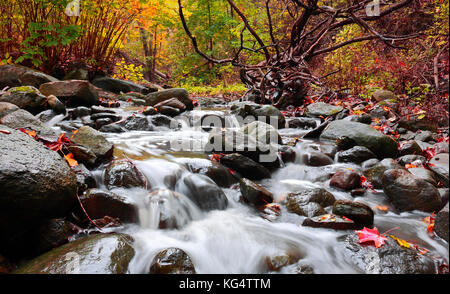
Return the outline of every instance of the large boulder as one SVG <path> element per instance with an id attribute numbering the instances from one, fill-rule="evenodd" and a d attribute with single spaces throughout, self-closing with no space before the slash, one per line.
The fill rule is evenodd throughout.
<path id="1" fill-rule="evenodd" d="M 344 241 L 345 250 L 345 254 L 351 262 L 355 264 L 361 271 L 367 274 L 435 274 L 437 269 L 432 258 L 425 254 L 420 254 L 419 251 L 412 248 L 407 248 L 400 246 L 396 240 L 388 235 L 384 245 L 379 248 L 358 243 L 359 239 L 357 235 L 353 233 L 347 236 Z"/>
<path id="2" fill-rule="evenodd" d="M 362 146 L 356 146 L 352 148 L 338 153 L 337 160 L 339 162 L 348 162 L 360 164 L 361 163 L 372 158 L 375 158 L 376 156 L 374 153 L 367 148 Z"/>
<path id="3" fill-rule="evenodd" d="M 361 187 L 361 179 L 360 175 L 356 172 L 352 170 L 344 169 L 340 169 L 333 175 L 330 181 L 330 186 L 339 188 L 345 190 L 350 190 Z"/>
<path id="4" fill-rule="evenodd" d="M 53 95 L 61 100 L 70 107 L 85 106 L 99 105 L 100 103 L 98 98 L 99 94 L 95 87 L 87 81 L 81 80 L 72 80 L 68 81 L 62 81 L 46 83 L 40 86 L 39 90 L 42 94 L 46 96 Z"/>
<path id="5" fill-rule="evenodd" d="M 330 123 L 326 129 L 322 133 L 320 137 L 321 140 L 342 140 L 343 138 L 347 138 L 355 142 L 357 145 L 367 147 L 380 158 L 395 157 L 397 153 L 397 145 L 396 141 L 380 132 L 365 124 L 343 120 L 338 120 Z"/>
<path id="6" fill-rule="evenodd" d="M 94 162 L 98 163 L 112 158 L 114 149 L 114 145 L 108 141 L 106 139 L 101 133 L 92 128 L 88 126 L 82 126 L 71 138 L 72 142 L 76 144 L 84 147 L 91 151 L 95 156 Z"/>
<path id="7" fill-rule="evenodd" d="M 0 102 L 0 119 L 5 116 L 17 110 L 19 110 L 19 107 L 14 104 L 6 102 Z"/>
<path id="8" fill-rule="evenodd" d="M 29 86 L 25 86 L 21 87 L 17 87 L 9 89 L 6 93 L 0 96 L 0 102 L 8 102 L 16 105 L 20 108 L 26 110 L 35 115 L 45 110 L 46 97 L 41 94 L 35 87 Z"/>
<path id="9" fill-rule="evenodd" d="M 43 123 L 36 117 L 27 111 L 22 109 L 18 110 L 13 112 L 5 116 L 0 119 L 0 123 L 14 129 L 20 129 L 20 128 L 37 131 L 36 132 L 38 136 L 51 137 L 55 137 L 56 140 L 59 136 L 58 132 Z"/>
<path id="10" fill-rule="evenodd" d="M 340 216 L 344 216 L 354 221 L 357 226 L 361 229 L 364 227 L 370 228 L 373 226 L 374 218 L 374 213 L 370 207 L 362 203 L 342 200 L 337 200 L 333 206 L 332 213 Z"/>
<path id="11" fill-rule="evenodd" d="M 43 73 L 26 67 L 15 65 L 5 65 L 0 67 L 0 89 L 7 87 L 34 86 L 33 87 L 39 88 L 41 84 L 59 81 L 55 78 L 50 76 Z"/>
<path id="12" fill-rule="evenodd" d="M 396 161 L 390 158 L 386 158 L 379 162 L 375 162 L 375 160 L 373 165 L 367 165 L 367 161 L 365 166 L 364 164 L 363 167 L 367 166 L 366 167 L 363 172 L 368 181 L 372 184 L 375 189 L 380 189 L 383 187 L 382 182 L 383 175 L 386 170 L 393 169 L 401 169 L 404 167 L 400 165 L 396 162 Z"/>
<path id="13" fill-rule="evenodd" d="M 180 88 L 172 88 L 174 89 L 169 89 L 151 93 L 145 96 L 146 104 L 148 106 L 153 106 L 161 102 L 172 98 L 176 98 L 180 101 L 186 106 L 187 110 L 192 110 L 194 106 L 193 107 L 193 102 L 189 97 L 187 90 Z"/>
<path id="14" fill-rule="evenodd" d="M 193 263 L 190 257 L 187 253 L 182 250 L 178 248 L 168 248 L 158 253 L 154 258 L 150 266 L 149 274 L 196 274 L 195 268 Z"/>
<path id="15" fill-rule="evenodd" d="M 134 204 L 128 199 L 122 196 L 109 192 L 96 189 L 91 189 L 79 198 L 87 214 L 92 219 L 100 219 L 106 216 L 118 218 L 123 222 L 129 222 L 133 223 L 138 222 L 138 211 Z"/>
<path id="16" fill-rule="evenodd" d="M 439 211 L 442 201 L 439 191 L 430 183 L 413 175 L 407 171 L 402 169 L 392 169 L 384 172 L 382 180 L 383 191 L 396 208 L 400 211 L 406 211 L 419 210 L 427 212 Z"/>
<path id="17" fill-rule="evenodd" d="M 104 76 L 94 78 L 92 82 L 93 85 L 102 89 L 106 91 L 112 92 L 118 94 L 132 92 L 137 92 L 145 95 L 151 92 L 147 87 L 136 84 L 132 82 L 118 79 L 114 79 L 110 77 Z"/>
<path id="18" fill-rule="evenodd" d="M 19 268 L 13 273 L 22 274 L 124 274 L 129 273 L 129 264 L 135 254 L 132 244 L 133 240 L 130 236 L 121 234 L 98 234 L 85 237 L 64 245 L 46 253 L 32 260 Z"/>
<path id="19" fill-rule="evenodd" d="M 336 106 L 322 102 L 319 102 L 308 105 L 306 109 L 306 115 L 310 116 L 311 117 L 326 117 L 334 115 L 342 111 L 344 107 L 338 106 Z"/>
<path id="20" fill-rule="evenodd" d="M 0 125 L 0 129 L 7 133 L 0 132 L 0 186 L 3 190 L 0 194 L 0 248 L 6 245 L 16 246 L 15 242 L 29 229 L 35 224 L 46 219 L 63 216 L 72 208 L 76 201 L 77 183 L 75 175 L 64 160 L 55 152 L 49 149 L 29 136 L 19 131 Z"/>

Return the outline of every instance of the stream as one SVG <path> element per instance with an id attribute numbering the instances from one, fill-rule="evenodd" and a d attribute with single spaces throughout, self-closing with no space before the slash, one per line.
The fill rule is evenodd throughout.
<path id="1" fill-rule="evenodd" d="M 277 273 L 296 273 L 298 267 L 305 265 L 312 267 L 316 274 L 364 273 L 345 255 L 344 244 L 338 239 L 352 232 L 301 226 L 305 217 L 289 212 L 283 203 L 279 215 L 266 214 L 240 201 L 239 183 L 223 189 L 228 199 L 228 209 L 203 212 L 184 195 L 188 188 L 180 179 L 189 175 L 201 182 L 203 178 L 184 167 L 187 162 L 200 166 L 209 162 L 209 158 L 201 149 L 207 142 L 209 133 L 182 120 L 180 129 L 157 128 L 153 131 L 133 131 L 122 133 L 104 133 L 106 138 L 115 145 L 115 157 L 120 158 L 129 158 L 146 177 L 151 184 L 152 189 L 170 189 L 181 194 L 179 202 L 165 204 L 181 226 L 177 229 L 158 229 L 158 204 L 143 201 L 149 191 L 139 188 L 118 188 L 111 191 L 129 199 L 138 207 L 140 223 L 129 224 L 105 230 L 129 234 L 134 238 L 133 246 L 136 253 L 129 266 L 129 273 L 134 274 L 146 273 L 155 255 L 166 248 L 177 247 L 189 254 L 198 274 L 258 274 L 271 273 L 266 262 L 267 257 L 289 254 L 300 257 L 298 262 L 281 268 Z M 372 208 L 375 214 L 374 224 L 381 233 L 397 227 L 391 234 L 427 249 L 430 254 L 442 257 L 448 261 L 448 244 L 441 239 L 429 237 L 426 224 L 422 220 L 430 214 L 418 211 L 397 214 L 390 208 L 386 213 L 375 208 L 379 205 L 391 206 L 382 190 L 367 192 L 363 196 L 353 197 L 349 193 L 329 186 L 329 179 L 324 176 L 340 168 L 349 168 L 359 171 L 362 166 L 349 163 L 336 163 L 320 167 L 307 166 L 302 160 L 304 154 L 320 147 L 323 143 L 312 140 L 301 139 L 295 146 L 296 160 L 272 172 L 272 178 L 255 182 L 274 194 L 274 202 L 281 203 L 288 193 L 294 192 L 303 187 L 322 187 L 332 193 L 336 199 L 353 200 L 366 204 Z M 195 109 L 182 115 L 194 117 L 208 114 L 227 116 L 229 107 L 219 106 L 206 109 Z M 307 130 L 286 128 L 278 131 L 285 142 L 302 136 Z M 173 150 L 171 142 L 188 138 L 193 145 L 201 147 L 193 151 Z M 106 189 L 103 183 L 103 165 L 93 171 L 100 189 Z M 130 115 L 134 108 L 118 109 L 120 115 Z M 174 175 L 178 178 L 175 185 L 168 183 L 167 178 Z M 56 117 L 47 124 L 54 126 L 62 117 Z M 239 128 L 238 122 L 233 122 L 229 128 Z M 331 206 L 326 211 L 331 214 Z"/>

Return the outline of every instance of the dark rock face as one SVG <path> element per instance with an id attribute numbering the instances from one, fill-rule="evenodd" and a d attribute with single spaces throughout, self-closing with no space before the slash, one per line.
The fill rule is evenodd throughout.
<path id="1" fill-rule="evenodd" d="M 338 162 L 350 162 L 359 164 L 363 162 L 372 158 L 376 158 L 376 155 L 371 151 L 367 148 L 362 146 L 356 146 L 352 148 L 344 151 L 339 152 L 337 158 Z"/>
<path id="2" fill-rule="evenodd" d="M 357 188 L 361 186 L 360 180 L 361 178 L 359 174 L 353 171 L 351 171 L 347 169 L 341 169 L 336 172 L 332 177 L 330 182 L 330 186 L 335 187 L 346 190 L 351 190 Z"/>
<path id="3" fill-rule="evenodd" d="M 359 226 L 351 220 L 345 219 L 341 217 L 331 214 L 323 215 L 305 219 L 302 224 L 302 226 L 306 226 L 318 228 L 326 228 L 336 230 L 354 230 Z"/>
<path id="4" fill-rule="evenodd" d="M 101 132 L 108 133 L 122 133 L 127 131 L 124 128 L 117 124 L 107 124 L 109 125 L 105 125 L 101 127 L 100 127 L 99 131 Z"/>
<path id="5" fill-rule="evenodd" d="M 121 196 L 110 192 L 104 191 L 97 189 L 89 189 L 84 195 L 80 197 L 80 199 L 87 213 L 91 219 L 100 219 L 106 216 L 115 218 L 119 218 L 122 222 L 126 222 L 137 223 L 139 218 L 137 210 L 133 203 Z"/>
<path id="6" fill-rule="evenodd" d="M 169 89 L 151 93 L 145 96 L 146 104 L 148 106 L 153 106 L 161 102 L 172 98 L 176 98 L 185 105 L 187 110 L 192 110 L 193 108 L 193 101 L 189 98 L 189 94 L 188 93 L 185 89 L 179 88 L 175 88 L 173 89 Z"/>
<path id="7" fill-rule="evenodd" d="M 397 160 L 398 163 L 403 166 L 407 164 L 410 164 L 416 162 L 420 162 L 421 164 L 425 164 L 427 161 L 426 157 L 419 155 L 406 155 L 399 157 Z"/>
<path id="8" fill-rule="evenodd" d="M 66 105 L 74 107 L 81 106 L 86 106 L 99 105 L 98 95 L 98 91 L 87 81 L 81 80 L 72 80 L 68 81 L 62 81 L 47 83 L 40 86 L 39 90 L 42 94 L 46 96 L 53 95 L 65 102 Z"/>
<path id="9" fill-rule="evenodd" d="M 435 156 L 429 161 L 428 165 L 432 171 L 436 174 L 437 179 L 443 182 L 444 186 L 447 187 L 449 186 L 449 154 L 447 153 L 440 153 Z"/>
<path id="10" fill-rule="evenodd" d="M 308 152 L 303 154 L 302 158 L 304 163 L 309 166 L 317 166 L 315 167 L 329 165 L 334 163 L 333 159 L 323 153 L 315 151 L 310 151 Z"/>
<path id="11" fill-rule="evenodd" d="M 396 141 L 367 125 L 355 122 L 343 120 L 338 120 L 330 123 L 326 129 L 322 133 L 320 137 L 321 140 L 338 140 L 345 137 L 355 142 L 359 146 L 363 146 L 369 149 L 380 158 L 393 157 L 397 154 L 397 145 Z"/>
<path id="12" fill-rule="evenodd" d="M 11 103 L 16 105 L 20 108 L 26 110 L 35 115 L 45 110 L 46 97 L 41 94 L 37 89 L 31 86 L 24 86 L 22 87 L 17 87 L 9 89 L 6 93 L 0 96 L 0 102 L 6 102 Z"/>
<path id="13" fill-rule="evenodd" d="M 69 238 L 74 234 L 79 232 L 80 228 L 66 220 L 61 218 L 55 219 L 48 220 L 41 224 L 37 230 L 35 236 L 34 252 L 38 255 L 48 251 L 54 248 L 65 244 L 69 242 Z"/>
<path id="14" fill-rule="evenodd" d="M 243 177 L 247 178 L 251 180 L 260 180 L 266 178 L 270 178 L 271 176 L 270 171 L 265 167 L 249 158 L 237 153 L 234 153 L 229 155 L 225 155 L 221 157 L 220 162 L 224 165 L 239 173 Z"/>
<path id="15" fill-rule="evenodd" d="M 437 185 L 437 182 L 433 173 L 433 172 L 427 169 L 423 168 L 409 168 L 408 171 L 415 176 L 424 180 L 430 183 L 435 186 Z"/>
<path id="16" fill-rule="evenodd" d="M 150 185 L 150 184 L 143 174 L 137 168 L 131 161 L 127 160 L 114 160 L 106 167 L 104 175 L 104 182 L 107 188 L 110 189 L 121 187 L 127 188 L 138 187 L 145 188 Z"/>
<path id="17" fill-rule="evenodd" d="M 436 234 L 440 237 L 448 242 L 449 242 L 449 204 L 447 203 L 445 207 L 438 213 L 435 219 L 435 224 L 434 229 Z"/>
<path id="18" fill-rule="evenodd" d="M 77 179 L 78 187 L 78 191 L 79 193 L 83 193 L 85 191 L 90 188 L 94 188 L 97 186 L 96 181 L 94 177 L 90 171 L 82 164 L 81 163 L 77 166 L 72 168 L 72 170 L 75 174 Z"/>
<path id="19" fill-rule="evenodd" d="M 170 248 L 162 251 L 158 253 L 155 257 L 152 262 L 149 270 L 149 274 L 196 274 L 195 268 L 193 263 L 190 257 L 187 253 L 182 250 L 178 248 Z"/>
<path id="20" fill-rule="evenodd" d="M 227 208 L 228 204 L 228 200 L 222 189 L 217 186 L 209 177 L 198 174 L 197 175 L 191 174 L 186 176 L 182 179 L 182 183 L 186 186 L 187 190 L 182 189 L 182 192 L 189 198 L 201 209 L 205 211 L 218 210 L 223 210 Z"/>
<path id="21" fill-rule="evenodd" d="M 374 214 L 371 208 L 363 203 L 349 201 L 339 200 L 334 203 L 332 212 L 337 215 L 346 217 L 354 221 L 357 226 L 358 224 L 358 229 L 362 229 L 363 227 L 372 228 L 374 219 Z"/>
<path id="22" fill-rule="evenodd" d="M 19 109 L 19 110 L 12 112 L 0 119 L 0 123 L 14 129 L 18 129 L 22 128 L 27 129 L 31 129 L 36 131 L 38 136 L 53 137 L 56 139 L 59 137 L 59 134 L 54 130 L 43 123 L 36 117 L 30 113 L 23 109 Z"/>
<path id="23" fill-rule="evenodd" d="M 349 234 L 345 240 L 345 247 L 346 253 L 351 261 L 360 268 L 361 271 L 368 274 L 433 274 L 437 272 L 433 261 L 429 256 L 419 254 L 417 250 L 401 247 L 395 240 L 388 236 L 388 239 L 383 246 L 379 248 L 358 243 L 359 237 L 355 234 Z"/>
<path id="24" fill-rule="evenodd" d="M 332 205 L 336 201 L 333 195 L 324 189 L 320 188 L 315 189 L 307 189 L 297 192 L 288 194 L 286 201 L 286 205 L 289 211 L 303 216 L 312 217 L 326 214 L 325 207 Z"/>
<path id="25" fill-rule="evenodd" d="M 86 148 L 92 152 L 96 157 L 95 162 L 98 163 L 109 159 L 113 156 L 114 146 L 112 143 L 108 142 L 102 134 L 94 129 L 88 126 L 82 126 L 78 131 L 71 139 L 74 144 L 80 145 Z"/>
<path id="26" fill-rule="evenodd" d="M 200 174 L 205 175 L 212 179 L 218 186 L 223 187 L 229 187 L 233 184 L 237 182 L 237 179 L 222 165 L 218 163 L 210 161 L 211 160 L 204 160 L 192 160 L 184 163 L 189 171 Z"/>
<path id="27" fill-rule="evenodd" d="M 383 191 L 389 199 L 399 211 L 404 211 L 421 210 L 427 212 L 437 211 L 441 206 L 442 201 L 438 190 L 433 185 L 422 179 L 416 177 L 407 171 L 399 169 L 392 169 L 384 172 L 382 180 Z"/>
<path id="28" fill-rule="evenodd" d="M 131 260 L 135 254 L 132 244 L 133 240 L 130 236 L 121 234 L 98 234 L 79 239 L 52 250 L 34 259 L 18 269 L 15 273 L 20 274 L 69 274 L 73 273 L 86 274 L 125 274 L 129 272 L 128 267 Z"/>
<path id="29" fill-rule="evenodd" d="M 112 92 L 118 94 L 122 93 L 135 92 L 141 93 L 145 95 L 151 92 L 148 88 L 134 83 L 133 82 L 116 79 L 104 76 L 102 77 L 97 77 L 93 80 L 92 84 L 106 91 Z"/>
<path id="30" fill-rule="evenodd" d="M 243 197 L 246 201 L 255 206 L 259 206 L 268 204 L 273 202 L 273 195 L 267 190 L 246 178 L 242 178 L 240 181 L 240 189 Z"/>
<path id="31" fill-rule="evenodd" d="M 13 244 L 19 236 L 36 222 L 50 218 L 62 216 L 72 208 L 76 200 L 77 184 L 76 177 L 64 160 L 57 153 L 47 148 L 42 144 L 25 134 L 2 125 L 1 129 L 10 132 L 10 134 L 0 133 L 0 186 L 2 190 L 0 197 L 0 247 L 9 243 Z"/>
<path id="32" fill-rule="evenodd" d="M 400 156 L 409 155 L 421 155 L 422 153 L 422 149 L 419 145 L 415 140 L 409 140 L 411 141 L 402 142 L 401 146 L 399 149 L 399 154 Z"/>

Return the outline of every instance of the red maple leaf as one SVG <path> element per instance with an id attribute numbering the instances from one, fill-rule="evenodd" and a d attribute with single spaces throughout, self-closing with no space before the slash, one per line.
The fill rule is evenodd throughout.
<path id="1" fill-rule="evenodd" d="M 380 234 L 377 228 L 375 227 L 371 229 L 365 227 L 361 230 L 358 231 L 354 231 L 358 234 L 359 239 L 358 243 L 373 242 L 374 242 L 376 248 L 378 248 L 385 244 L 385 241 L 388 239 L 384 236 Z"/>

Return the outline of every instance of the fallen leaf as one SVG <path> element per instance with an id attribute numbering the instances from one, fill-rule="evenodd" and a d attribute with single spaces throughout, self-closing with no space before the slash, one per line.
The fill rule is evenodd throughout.
<path id="1" fill-rule="evenodd" d="M 78 162 L 74 159 L 74 157 L 73 153 L 68 153 L 70 154 L 64 155 L 64 157 L 70 167 L 73 167 L 78 166 Z"/>
<path id="2" fill-rule="evenodd" d="M 378 229 L 375 227 L 371 229 L 365 227 L 361 230 L 357 231 L 355 231 L 359 238 L 358 244 L 359 243 L 373 242 L 374 243 L 376 248 L 380 248 L 383 244 L 384 245 L 387 238 L 379 233 Z"/>
<path id="3" fill-rule="evenodd" d="M 6 130 L 0 130 L 0 133 L 7 134 L 11 134 L 11 132 Z"/>
<path id="4" fill-rule="evenodd" d="M 385 206 L 377 205 L 376 208 L 377 209 L 381 211 L 388 211 L 388 206 Z"/>
<path id="5" fill-rule="evenodd" d="M 398 244 L 402 247 L 406 248 L 410 248 L 412 245 L 412 244 L 402 239 L 398 238 L 393 235 L 389 235 L 390 237 L 396 241 L 397 241 Z"/>

